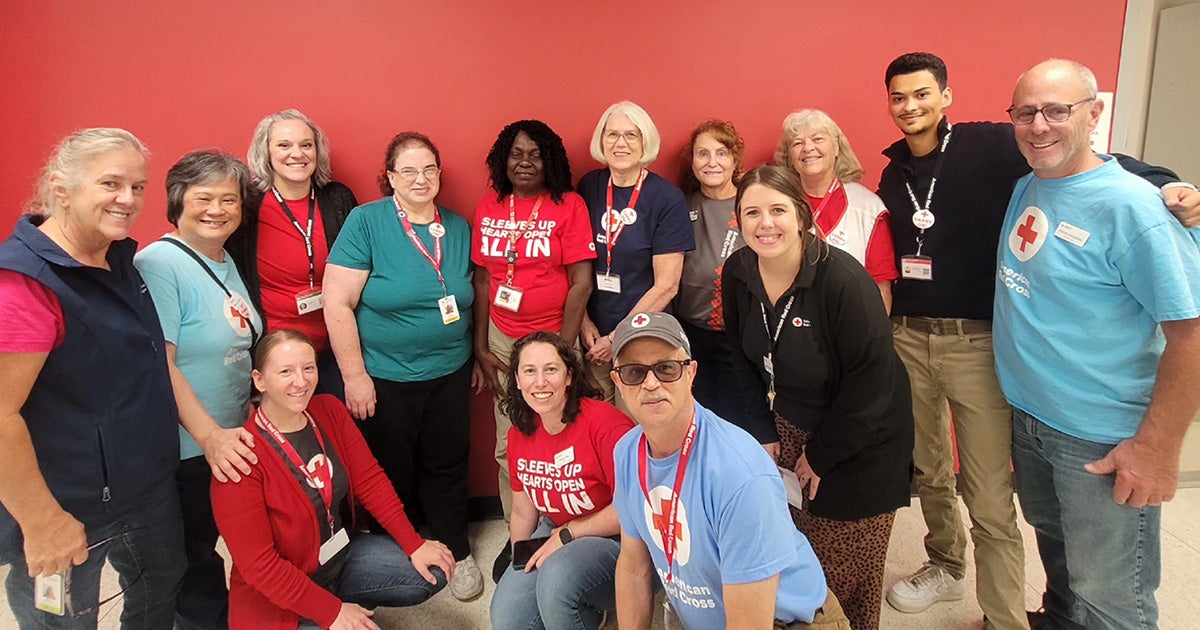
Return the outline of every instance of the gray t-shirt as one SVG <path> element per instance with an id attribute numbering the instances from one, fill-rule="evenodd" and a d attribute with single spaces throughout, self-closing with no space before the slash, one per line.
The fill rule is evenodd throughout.
<path id="1" fill-rule="evenodd" d="M 690 218 L 694 229 L 696 248 L 686 253 L 674 312 L 676 316 L 700 328 L 720 331 L 725 330 L 720 287 L 721 270 L 727 258 L 744 244 L 736 223 L 734 198 L 719 200 L 710 199 L 697 190 L 689 199 Z"/>

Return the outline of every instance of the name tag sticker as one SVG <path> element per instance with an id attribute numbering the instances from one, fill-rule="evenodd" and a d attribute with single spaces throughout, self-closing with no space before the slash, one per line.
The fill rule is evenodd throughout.
<path id="1" fill-rule="evenodd" d="M 575 457 L 574 451 L 574 447 L 571 446 L 555 455 L 555 466 L 560 468 L 574 461 Z"/>
<path id="2" fill-rule="evenodd" d="M 1055 237 L 1080 247 L 1084 246 L 1090 236 L 1090 232 L 1065 222 L 1061 222 L 1056 229 L 1054 233 Z"/>
<path id="3" fill-rule="evenodd" d="M 620 276 L 613 274 L 606 274 L 596 273 L 596 285 L 598 290 L 613 293 L 621 293 Z"/>

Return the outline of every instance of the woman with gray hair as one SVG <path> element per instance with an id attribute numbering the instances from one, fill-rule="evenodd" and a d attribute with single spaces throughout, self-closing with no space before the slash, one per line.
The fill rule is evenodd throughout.
<path id="1" fill-rule="evenodd" d="M 229 239 L 228 249 L 242 273 L 251 301 L 263 316 L 269 329 L 294 328 L 308 335 L 318 352 L 319 391 L 344 399 L 344 384 L 330 345 L 323 314 L 322 285 L 328 253 L 348 215 L 358 202 L 349 188 L 332 180 L 329 141 L 322 129 L 297 109 L 288 109 L 266 116 L 256 127 L 247 157 L 253 183 L 245 201 L 243 226 Z"/>
<path id="2" fill-rule="evenodd" d="M 181 460 L 176 478 L 184 520 L 184 536 L 187 566 L 178 601 L 177 628 L 222 628 L 227 626 L 228 597 L 223 560 L 214 550 L 219 535 L 213 515 L 209 489 L 214 477 L 221 482 L 238 482 L 257 460 L 251 449 L 253 438 L 242 426 L 250 401 L 251 348 L 262 334 L 263 322 L 246 297 L 247 291 L 232 257 L 223 249 L 226 241 L 241 223 L 243 198 L 250 181 L 248 167 L 230 154 L 203 149 L 183 156 L 166 174 L 167 220 L 178 229 L 140 251 L 133 259 L 154 300 L 165 341 L 165 353 L 183 430 L 179 434 Z"/>
<path id="3" fill-rule="evenodd" d="M 645 168 L 657 158 L 661 143 L 657 128 L 646 111 L 632 102 L 622 101 L 608 107 L 598 121 L 591 142 L 591 156 L 606 167 L 585 174 L 577 187 L 588 208 L 597 256 L 594 262 L 595 284 L 581 327 L 580 337 L 591 375 L 600 385 L 606 401 L 614 402 L 617 392 L 611 380 L 612 332 L 620 321 L 631 312 L 666 311 L 678 291 L 685 253 L 695 248 L 695 240 L 688 216 L 688 207 L 681 189 Z"/>
<path id="4" fill-rule="evenodd" d="M 789 114 L 783 122 L 781 140 L 775 154 L 775 163 L 793 170 L 799 175 L 806 198 L 812 209 L 816 233 L 831 245 L 849 253 L 865 267 L 878 286 L 886 309 L 891 309 L 891 284 L 898 276 L 887 208 L 879 197 L 859 183 L 864 172 L 845 135 L 834 121 L 823 110 L 807 109 Z"/>
<path id="5" fill-rule="evenodd" d="M 179 458 L 178 418 L 164 351 L 163 336 L 151 297 L 133 263 L 136 244 L 127 234 L 143 208 L 148 153 L 139 140 L 124 129 L 79 130 L 59 143 L 40 177 L 37 196 L 0 249 L 0 380 L 0 456 L 5 468 L 0 483 L 0 563 L 12 565 L 6 579 L 7 600 L 20 627 L 96 628 L 101 571 L 107 559 L 117 571 L 124 593 L 122 627 L 166 628 L 172 625 L 184 562 L 181 516 L 174 476 Z"/>

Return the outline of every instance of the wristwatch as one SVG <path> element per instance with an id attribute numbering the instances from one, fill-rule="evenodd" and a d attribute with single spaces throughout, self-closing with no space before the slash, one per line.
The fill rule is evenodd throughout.
<path id="1" fill-rule="evenodd" d="M 567 526 L 563 526 L 559 531 L 559 537 L 562 544 L 565 545 L 570 543 L 574 540 L 574 536 Z"/>

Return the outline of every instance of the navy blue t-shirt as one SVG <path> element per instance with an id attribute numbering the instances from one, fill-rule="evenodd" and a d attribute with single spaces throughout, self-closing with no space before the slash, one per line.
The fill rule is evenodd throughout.
<path id="1" fill-rule="evenodd" d="M 635 209 L 636 218 L 633 223 L 625 225 L 612 250 L 612 270 L 607 269 L 606 232 L 601 220 L 606 211 L 606 201 L 609 169 L 598 169 L 587 174 L 579 181 L 578 192 L 587 204 L 597 255 L 594 264 L 595 272 L 601 274 L 607 272 L 619 276 L 621 293 L 614 293 L 594 288 L 588 304 L 588 315 L 602 334 L 609 334 L 654 284 L 653 255 L 690 251 L 695 248 L 694 233 L 689 219 L 687 203 L 679 188 L 654 173 L 648 173 Z M 613 207 L 617 212 L 626 208 L 634 190 L 634 186 L 624 187 L 613 186 Z"/>

